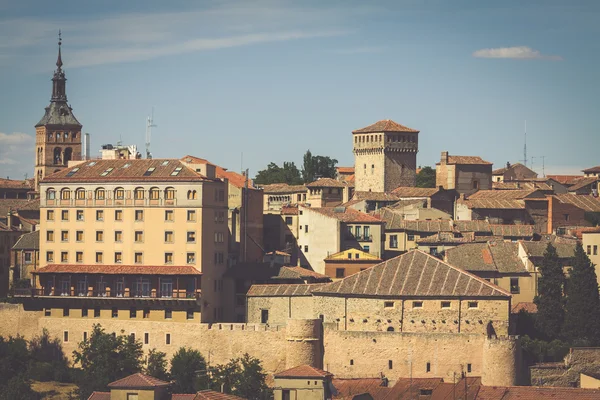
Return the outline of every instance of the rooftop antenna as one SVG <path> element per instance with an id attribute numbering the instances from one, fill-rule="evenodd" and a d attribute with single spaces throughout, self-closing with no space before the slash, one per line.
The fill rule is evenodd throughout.
<path id="1" fill-rule="evenodd" d="M 542 174 L 544 178 L 546 177 L 545 172 L 545 157 L 547 156 L 543 156 L 539 157 L 542 159 Z"/>
<path id="2" fill-rule="evenodd" d="M 151 116 L 147 116 L 146 135 L 145 147 L 146 149 L 146 158 L 151 160 L 152 156 L 150 150 L 151 134 L 152 128 L 157 126 L 153 123 L 153 117 L 154 109 L 152 106 L 152 111 Z"/>
<path id="3" fill-rule="evenodd" d="M 525 119 L 524 128 L 524 156 L 523 160 L 524 166 L 527 166 L 527 153 L 526 138 L 526 134 L 527 126 L 526 121 Z"/>

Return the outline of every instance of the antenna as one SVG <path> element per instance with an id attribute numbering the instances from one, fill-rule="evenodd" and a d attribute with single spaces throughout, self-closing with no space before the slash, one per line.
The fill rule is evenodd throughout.
<path id="1" fill-rule="evenodd" d="M 526 138 L 527 124 L 525 119 L 524 126 L 524 156 L 523 160 L 524 166 L 527 166 L 527 153 Z"/>
<path id="2" fill-rule="evenodd" d="M 534 156 L 532 156 L 531 159 L 531 168 L 529 169 L 534 170 L 534 161 L 536 157 Z"/>
<path id="3" fill-rule="evenodd" d="M 146 140 L 145 144 L 146 152 L 146 158 L 151 160 L 152 156 L 150 150 L 151 134 L 152 128 L 157 126 L 153 123 L 153 119 L 154 107 L 152 107 L 152 111 L 151 116 L 147 117 L 146 134 Z"/>
<path id="4" fill-rule="evenodd" d="M 544 178 L 546 177 L 545 172 L 545 157 L 547 156 L 543 156 L 539 157 L 542 159 L 542 174 Z"/>

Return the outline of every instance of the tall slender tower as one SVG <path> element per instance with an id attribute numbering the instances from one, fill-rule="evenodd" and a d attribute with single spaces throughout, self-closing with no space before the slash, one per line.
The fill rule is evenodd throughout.
<path id="1" fill-rule="evenodd" d="M 39 183 L 44 177 L 67 167 L 70 160 L 80 160 L 82 147 L 81 132 L 82 126 L 73 114 L 72 109 L 67 102 L 65 73 L 62 69 L 61 47 L 62 43 L 60 31 L 59 32 L 57 66 L 52 79 L 52 94 L 50 105 L 45 108 L 45 113 L 41 120 L 35 125 L 36 133 L 35 178 L 35 188 L 39 191 Z"/>

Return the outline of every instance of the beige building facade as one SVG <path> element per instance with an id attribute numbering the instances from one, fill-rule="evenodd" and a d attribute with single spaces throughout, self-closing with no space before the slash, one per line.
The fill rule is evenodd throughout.
<path id="1" fill-rule="evenodd" d="M 600 232 L 582 232 L 582 242 L 583 248 L 591 262 L 594 264 L 597 278 L 600 286 Z"/>
<path id="2" fill-rule="evenodd" d="M 441 152 L 441 160 L 436 165 L 436 186 L 441 187 L 447 190 L 455 190 L 461 194 L 470 194 L 480 190 L 492 190 L 492 163 L 485 161 L 477 156 L 450 156 L 447 151 Z"/>

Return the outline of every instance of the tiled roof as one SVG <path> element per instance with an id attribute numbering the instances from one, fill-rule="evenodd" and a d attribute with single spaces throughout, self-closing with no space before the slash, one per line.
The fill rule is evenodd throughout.
<path id="1" fill-rule="evenodd" d="M 570 204 L 589 212 L 600 212 L 600 197 L 595 197 L 591 195 L 562 194 L 553 196 L 563 203 Z"/>
<path id="2" fill-rule="evenodd" d="M 381 262 L 382 260 L 378 257 L 362 250 L 356 249 L 348 249 L 331 254 L 323 260 L 341 260 L 345 262 L 355 261 L 354 262 L 358 261 L 365 262 L 363 261 L 373 262 L 377 261 Z M 356 253 L 360 255 L 359 259 L 355 258 L 350 259 L 344 255 L 350 253 L 348 252 Z M 343 259 L 339 257 L 344 256 Z"/>
<path id="3" fill-rule="evenodd" d="M 306 184 L 306 187 L 310 187 L 308 188 L 315 187 L 345 187 L 345 185 L 341 182 L 337 180 L 330 178 L 319 178 L 319 179 L 310 183 Z"/>
<path id="4" fill-rule="evenodd" d="M 194 171 L 179 160 L 173 159 L 116 159 L 114 160 L 98 160 L 86 161 L 71 167 L 47 176 L 41 182 L 46 183 L 105 182 L 159 182 L 182 181 L 204 181 L 208 179 Z M 149 169 L 156 168 L 152 171 Z"/>
<path id="5" fill-rule="evenodd" d="M 440 244 L 444 243 L 453 244 L 458 244 L 467 243 L 472 241 L 472 239 L 467 237 L 455 237 L 453 232 L 439 232 L 432 235 L 425 237 L 421 237 L 415 241 L 419 244 Z"/>
<path id="6" fill-rule="evenodd" d="M 401 198 L 414 197 L 429 197 L 439 192 L 439 189 L 435 188 L 428 188 L 406 187 L 398 187 L 391 192 L 397 195 Z"/>
<path id="7" fill-rule="evenodd" d="M 258 297 L 267 297 L 290 296 L 311 296 L 313 291 L 322 286 L 328 284 L 324 283 L 317 283 L 313 284 L 279 284 L 257 285 L 252 285 L 247 292 L 247 296 Z"/>
<path id="8" fill-rule="evenodd" d="M 575 191 L 584 188 L 589 185 L 596 183 L 599 179 L 598 177 L 586 177 L 578 180 L 574 182 L 574 184 L 567 189 L 570 191 Z"/>
<path id="9" fill-rule="evenodd" d="M 470 199 L 468 200 L 459 200 L 458 203 L 460 204 L 464 204 L 470 209 L 525 209 L 526 207 L 524 201 L 520 200 L 491 199 Z"/>
<path id="10" fill-rule="evenodd" d="M 262 185 L 262 188 L 265 194 L 270 194 L 291 193 L 301 193 L 306 192 L 306 185 L 289 185 L 285 183 L 275 183 L 277 184 Z"/>
<path id="11" fill-rule="evenodd" d="M 503 273 L 526 273 L 525 265 L 518 256 L 518 243 L 507 242 L 499 241 L 500 242 L 466 244 L 450 249 L 446 250 L 446 259 L 451 264 L 468 271 L 487 271 Z"/>
<path id="12" fill-rule="evenodd" d="M 468 196 L 468 200 L 476 200 L 487 199 L 510 200 L 519 200 L 536 197 L 541 198 L 545 197 L 542 193 L 535 190 L 508 190 L 504 191 L 498 190 L 480 190 Z"/>
<path id="13" fill-rule="evenodd" d="M 5 189 L 25 189 L 32 190 L 34 187 L 34 183 L 33 179 L 21 180 L 16 180 L 0 178 L 0 188 Z"/>
<path id="14" fill-rule="evenodd" d="M 386 230 L 404 230 L 418 232 L 429 232 L 433 233 L 438 232 L 448 232 L 453 231 L 452 221 L 448 220 L 407 220 L 403 219 L 403 215 L 399 211 L 384 207 L 371 214 L 376 216 L 386 223 Z"/>
<path id="15" fill-rule="evenodd" d="M 581 175 L 546 175 L 547 178 L 552 179 L 564 185 L 570 185 L 572 184 L 579 179 L 584 177 Z"/>
<path id="16" fill-rule="evenodd" d="M 522 243 L 530 257 L 542 258 L 546 250 L 548 245 L 548 241 L 522 241 Z M 574 240 L 572 243 L 560 242 L 553 242 L 552 244 L 556 249 L 559 258 L 568 259 L 573 258 L 576 246 L 576 242 Z"/>
<path id="17" fill-rule="evenodd" d="M 594 166 L 596 167 L 589 168 L 582 171 L 582 172 L 587 173 L 593 173 L 600 172 L 600 166 Z"/>
<path id="18" fill-rule="evenodd" d="M 140 373 L 135 373 L 119 380 L 109 383 L 107 386 L 111 388 L 152 388 L 165 387 L 170 385 L 170 383 L 158 379 L 151 376 Z"/>
<path id="19" fill-rule="evenodd" d="M 517 386 L 513 387 L 505 387 L 505 392 L 501 400 L 555 400 L 559 399 L 580 400 L 596 400 L 600 399 L 600 389 L 585 389 L 577 388 L 555 387 L 536 387 Z M 480 400 L 484 397 L 477 396 L 476 400 Z"/>
<path id="20" fill-rule="evenodd" d="M 337 172 L 340 174 L 354 174 L 355 169 L 353 168 L 355 167 L 336 167 Z"/>
<path id="21" fill-rule="evenodd" d="M 381 220 L 371 215 L 346 207 L 323 207 L 319 208 L 307 207 L 303 207 L 304 211 L 313 211 L 328 217 L 337 219 L 342 222 L 349 223 L 382 223 Z"/>
<path id="22" fill-rule="evenodd" d="M 94 391 L 90 396 L 88 399 L 89 400 L 111 400 L 111 397 L 110 392 L 100 392 Z"/>
<path id="23" fill-rule="evenodd" d="M 479 156 L 464 156 L 448 155 L 447 165 L 452 165 L 456 164 L 461 165 L 469 164 L 470 165 L 492 165 L 492 163 L 484 160 Z M 436 165 L 440 165 L 439 161 Z"/>
<path id="24" fill-rule="evenodd" d="M 311 279 L 323 281 L 331 281 L 331 279 L 327 276 L 305 268 L 298 266 L 285 266 L 280 268 L 279 272 L 275 279 Z"/>
<path id="25" fill-rule="evenodd" d="M 196 398 L 196 394 L 172 394 L 170 400 L 193 400 Z"/>
<path id="26" fill-rule="evenodd" d="M 458 231 L 463 232 L 477 232 L 492 233 L 491 225 L 488 221 L 482 220 L 457 220 L 453 222 L 455 227 Z"/>
<path id="27" fill-rule="evenodd" d="M 392 193 L 381 192 L 359 191 L 355 191 L 352 200 L 359 200 L 382 201 L 396 201 L 400 200 L 399 196 Z"/>
<path id="28" fill-rule="evenodd" d="M 38 249 L 38 251 L 40 247 L 39 245 L 40 231 L 33 231 L 35 232 L 26 233 L 21 236 L 12 248 L 14 250 L 25 250 Z"/>
<path id="29" fill-rule="evenodd" d="M 511 237 L 532 237 L 534 232 L 534 225 L 511 225 L 491 224 L 490 226 L 494 236 Z"/>
<path id="30" fill-rule="evenodd" d="M 20 211 L 18 210 L 29 211 L 40 211 L 40 200 L 38 199 L 33 200 L 19 199 L 0 199 L 0 217 L 6 217 L 8 211 L 12 210 Z"/>
<path id="31" fill-rule="evenodd" d="M 82 265 L 50 264 L 32 273 L 39 274 L 66 273 L 102 274 L 107 275 L 127 275 L 131 274 L 138 275 L 202 275 L 202 273 L 193 266 L 174 266 L 169 265 L 157 266 L 135 265 Z"/>
<path id="32" fill-rule="evenodd" d="M 324 378 L 329 377 L 334 375 L 329 372 L 307 365 L 299 365 L 301 366 L 294 367 L 275 374 L 274 375 L 275 378 Z"/>
<path id="33" fill-rule="evenodd" d="M 197 393 L 193 399 L 194 400 L 244 400 L 243 398 L 230 394 L 218 392 L 210 390 L 204 390 Z M 175 395 L 172 395 L 172 400 L 176 400 Z"/>
<path id="34" fill-rule="evenodd" d="M 511 313 L 518 313 L 522 310 L 529 313 L 537 313 L 537 306 L 535 303 L 531 302 L 520 302 L 518 303 L 512 307 Z"/>
<path id="35" fill-rule="evenodd" d="M 298 215 L 298 206 L 296 205 L 283 205 L 281 209 L 281 215 Z"/>
<path id="36" fill-rule="evenodd" d="M 391 120 L 387 119 L 388 120 L 381 120 L 367 127 L 355 130 L 351 133 L 368 133 L 391 132 L 399 132 L 418 133 L 419 131 L 402 125 L 395 122 Z"/>
<path id="37" fill-rule="evenodd" d="M 82 126 L 74 115 L 71 108 L 66 101 L 51 101 L 48 107 L 45 108 L 45 113 L 41 120 L 34 126 L 37 127 L 47 125 L 72 126 L 81 129 Z"/>
<path id="38" fill-rule="evenodd" d="M 335 294 L 361 296 L 396 297 L 412 296 L 417 297 L 427 297 L 431 296 L 452 297 L 462 296 L 477 297 L 481 296 L 504 297 L 511 296 L 508 292 L 476 276 L 442 261 L 437 258 L 418 250 L 413 250 L 404 254 L 338 281 L 321 287 L 315 290 L 313 294 Z"/>
<path id="39" fill-rule="evenodd" d="M 545 191 L 553 191 L 554 189 L 549 184 L 545 182 L 523 181 L 507 181 L 503 182 L 492 182 L 492 190 L 530 190 L 539 189 Z"/>

